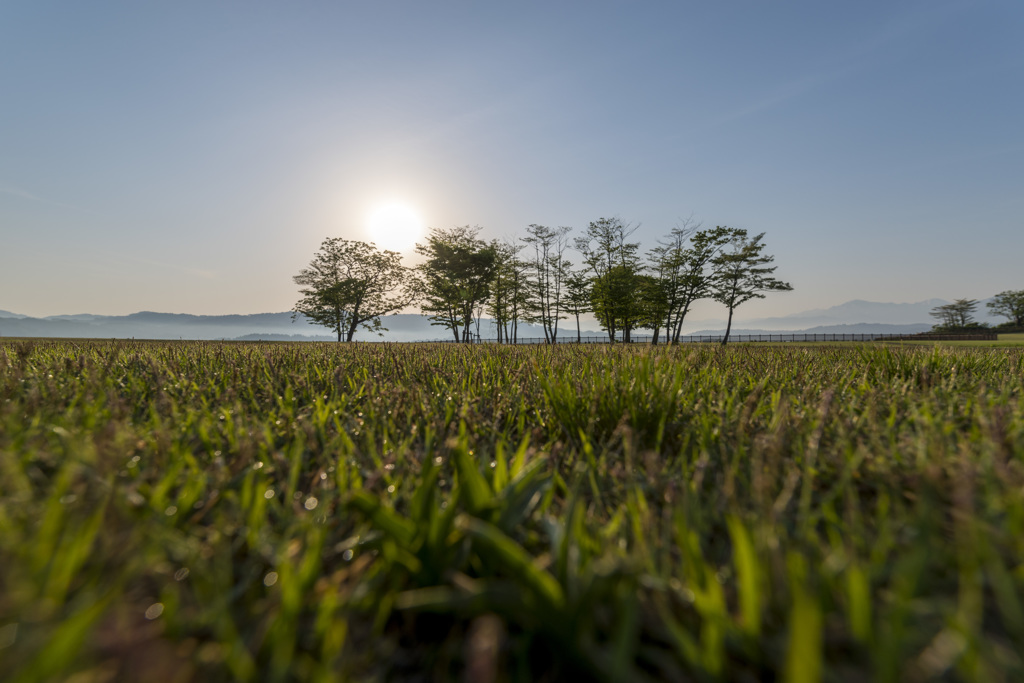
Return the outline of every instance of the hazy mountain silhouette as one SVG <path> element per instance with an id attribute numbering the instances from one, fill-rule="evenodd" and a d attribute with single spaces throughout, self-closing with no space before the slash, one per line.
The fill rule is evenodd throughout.
<path id="1" fill-rule="evenodd" d="M 228 340 L 330 341 L 335 338 L 328 329 L 314 324 L 301 315 L 293 322 L 291 312 L 215 316 L 165 313 L 144 311 L 124 316 L 106 316 L 90 314 L 58 315 L 36 319 L 0 309 L 0 337 L 106 338 Z M 741 327 L 734 329 L 734 334 L 761 334 L 784 331 L 815 333 L 913 333 L 929 330 L 934 322 L 928 314 L 931 309 L 949 302 L 939 298 L 915 303 L 889 303 L 854 300 L 826 309 L 816 309 L 780 317 L 739 320 Z M 363 331 L 357 332 L 356 339 L 362 341 L 414 341 L 449 340 L 453 338 L 448 330 L 431 324 L 425 316 L 417 314 L 399 314 L 382 318 L 383 325 L 389 329 L 382 337 Z M 686 322 L 684 334 L 720 334 L 725 328 L 725 318 L 705 319 Z M 543 338 L 542 327 L 519 324 L 519 338 Z M 564 320 L 560 325 L 559 338 L 573 338 L 577 334 L 574 320 Z M 479 331 L 483 339 L 497 336 L 492 320 L 481 320 Z M 981 322 L 1001 322 L 998 318 L 990 317 L 982 300 L 975 317 Z M 583 336 L 600 336 L 604 334 L 593 321 L 586 321 Z"/>

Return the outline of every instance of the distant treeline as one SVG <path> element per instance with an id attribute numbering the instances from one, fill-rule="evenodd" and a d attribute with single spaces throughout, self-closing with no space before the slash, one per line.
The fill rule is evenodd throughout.
<path id="1" fill-rule="evenodd" d="M 990 328 L 986 324 L 975 321 L 974 316 L 979 302 L 975 299 L 958 299 L 952 303 L 935 307 L 929 314 L 938 321 L 933 330 L 937 332 L 958 332 Z M 1003 330 L 1024 331 L 1024 290 L 1007 290 L 996 295 L 986 305 L 992 314 L 1007 318 L 1007 322 L 995 327 Z"/>

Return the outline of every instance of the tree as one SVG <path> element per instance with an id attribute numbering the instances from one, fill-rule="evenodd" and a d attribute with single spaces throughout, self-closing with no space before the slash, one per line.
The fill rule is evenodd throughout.
<path id="1" fill-rule="evenodd" d="M 956 328 L 956 314 L 952 304 L 947 304 L 935 307 L 930 310 L 929 315 L 939 321 L 935 328 L 938 329 Z"/>
<path id="2" fill-rule="evenodd" d="M 742 304 L 754 298 L 764 298 L 767 291 L 791 291 L 792 286 L 771 276 L 778 267 L 767 265 L 774 261 L 774 256 L 763 254 L 765 246 L 762 242 L 765 232 L 749 237 L 745 229 L 725 228 L 729 236 L 726 248 L 711 261 L 716 271 L 712 291 L 713 298 L 728 307 L 728 322 L 722 345 L 727 343 L 731 330 L 731 325 L 735 309 Z"/>
<path id="3" fill-rule="evenodd" d="M 986 305 L 994 314 L 1005 317 L 1016 327 L 1024 327 L 1024 290 L 1011 291 L 1009 290 L 998 294 L 990 301 Z"/>
<path id="4" fill-rule="evenodd" d="M 515 249 L 506 243 L 493 242 L 496 256 L 495 261 L 494 276 L 490 289 L 491 296 L 486 305 L 486 311 L 491 316 L 495 326 L 498 344 L 508 340 L 507 336 L 512 310 L 512 263 L 516 256 Z"/>
<path id="5" fill-rule="evenodd" d="M 615 332 L 619 330 L 621 341 L 630 343 L 632 330 L 642 326 L 647 322 L 644 290 L 648 276 L 641 274 L 637 268 L 629 266 L 615 266 L 602 276 L 593 279 L 591 290 L 592 306 L 595 315 L 605 329 L 609 331 L 609 339 L 615 341 Z"/>
<path id="6" fill-rule="evenodd" d="M 640 305 L 637 326 L 653 330 L 652 345 L 658 345 L 662 327 L 666 324 L 669 308 L 668 282 L 663 278 L 653 275 L 638 274 L 635 279 L 635 284 Z M 668 330 L 666 326 L 666 339 L 668 339 Z"/>
<path id="7" fill-rule="evenodd" d="M 461 226 L 445 230 L 436 228 L 430 230 L 425 244 L 416 244 L 416 252 L 427 259 L 417 268 L 418 275 L 416 285 L 423 299 L 422 310 L 429 314 L 432 324 L 450 328 L 456 342 L 471 340 L 471 327 L 476 310 L 489 296 L 498 257 L 496 246 L 478 238 L 479 227 Z"/>
<path id="8" fill-rule="evenodd" d="M 300 314 L 336 332 L 338 341 L 351 341 L 358 327 L 380 334 L 387 329 L 381 325 L 380 318 L 390 313 L 396 313 L 414 302 L 415 296 L 408 286 L 408 270 L 401 265 L 401 254 L 391 251 L 379 251 L 374 244 L 337 238 L 326 238 L 308 266 L 292 279 L 304 288 L 300 290 L 302 297 L 294 308 L 293 319 Z"/>
<path id="9" fill-rule="evenodd" d="M 640 269 L 638 255 L 639 243 L 627 241 L 636 228 L 624 223 L 618 218 L 602 218 L 589 224 L 586 234 L 575 239 L 576 250 L 581 253 L 585 265 L 593 277 L 592 308 L 601 326 L 608 332 L 610 341 L 615 342 L 616 331 L 621 329 L 623 341 L 628 341 L 632 327 L 630 323 L 639 319 L 639 304 L 634 279 Z"/>
<path id="10" fill-rule="evenodd" d="M 944 329 L 960 329 L 970 327 L 977 327 L 978 323 L 973 320 L 973 315 L 979 301 L 971 299 L 958 299 L 953 303 L 935 307 L 930 311 L 930 315 L 941 321 L 937 328 Z"/>
<path id="11" fill-rule="evenodd" d="M 486 303 L 486 312 L 491 315 L 494 322 L 498 343 L 513 343 L 517 342 L 518 324 L 528 304 L 528 292 L 525 263 L 517 256 L 524 246 L 514 239 L 509 239 L 503 242 L 496 241 L 492 243 L 496 253 L 494 277 L 490 287 L 490 297 Z"/>
<path id="12" fill-rule="evenodd" d="M 662 283 L 664 302 L 664 322 L 667 341 L 678 343 L 683 323 L 693 303 L 701 299 L 710 297 L 715 279 L 714 260 L 731 237 L 730 229 L 721 227 L 701 230 L 699 225 L 688 219 L 672 230 L 667 239 L 650 251 L 648 257 L 651 270 Z"/>
<path id="13" fill-rule="evenodd" d="M 555 343 L 558 329 L 558 323 L 563 317 L 564 280 L 569 276 L 569 263 L 565 258 L 564 253 L 568 246 L 567 234 L 572 230 L 568 227 L 551 228 L 543 225 L 531 224 L 527 229 L 527 236 L 521 239 L 534 253 L 526 261 L 529 276 L 530 300 L 529 321 L 541 324 L 547 344 Z"/>
<path id="14" fill-rule="evenodd" d="M 566 293 L 564 302 L 565 312 L 575 317 L 577 328 L 577 342 L 581 343 L 580 315 L 591 311 L 591 280 L 584 271 L 571 271 L 565 281 Z"/>

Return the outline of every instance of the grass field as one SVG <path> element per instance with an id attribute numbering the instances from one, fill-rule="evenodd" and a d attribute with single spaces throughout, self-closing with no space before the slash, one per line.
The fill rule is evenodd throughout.
<path id="1" fill-rule="evenodd" d="M 1024 346 L 1024 333 L 1000 333 L 997 340 L 993 341 L 921 341 L 905 340 L 885 343 L 892 345 L 922 345 L 929 346 L 936 345 L 960 347 L 977 347 L 1000 348 L 1020 346 Z"/>
<path id="2" fill-rule="evenodd" d="M 1007 681 L 1024 678 L 1024 348 L 821 346 L 508 348 L 496 346 L 61 342 L 0 343 L 0 666 L 11 681 L 421 680 L 540 681 L 572 680 Z"/>

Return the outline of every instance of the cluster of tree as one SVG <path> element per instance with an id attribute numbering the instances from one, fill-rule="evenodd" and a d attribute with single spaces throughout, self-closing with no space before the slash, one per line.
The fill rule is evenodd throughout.
<path id="1" fill-rule="evenodd" d="M 728 322 L 723 344 L 728 341 L 734 312 L 739 306 L 770 291 L 787 291 L 793 287 L 774 277 L 773 256 L 765 254 L 764 233 L 750 235 L 746 230 L 719 226 L 709 230 L 687 221 L 678 226 L 642 259 L 639 242 L 629 241 L 636 228 L 616 218 L 603 218 L 589 224 L 584 234 L 570 241 L 571 228 L 529 225 L 525 236 L 504 241 L 485 241 L 479 237 L 480 229 L 467 226 L 430 230 L 424 243 L 415 248 L 424 261 L 413 270 L 402 267 L 398 253 L 378 250 L 373 245 L 334 238 L 325 240 L 309 267 L 294 278 L 303 296 L 294 310 L 336 331 L 339 339 L 351 340 L 359 325 L 371 331 L 383 330 L 379 317 L 417 303 L 434 324 L 450 329 L 456 342 L 467 342 L 479 337 L 479 322 L 486 313 L 494 320 L 499 342 L 516 343 L 521 322 L 539 325 L 548 344 L 558 339 L 560 321 L 575 318 L 578 341 L 581 335 L 580 316 L 591 312 L 612 341 L 629 341 L 637 328 L 653 330 L 653 341 L 678 342 L 686 315 L 699 299 L 714 299 L 728 309 Z M 569 260 L 570 243 L 581 258 L 578 268 Z"/>
<path id="2" fill-rule="evenodd" d="M 929 313 L 938 321 L 934 328 L 935 331 L 945 332 L 987 328 L 988 326 L 975 320 L 974 316 L 979 302 L 975 299 L 958 299 L 952 303 L 935 307 Z M 1006 317 L 1009 321 L 1000 327 L 1024 328 L 1024 290 L 1013 291 L 1009 290 L 998 294 L 985 305 L 993 314 Z"/>

